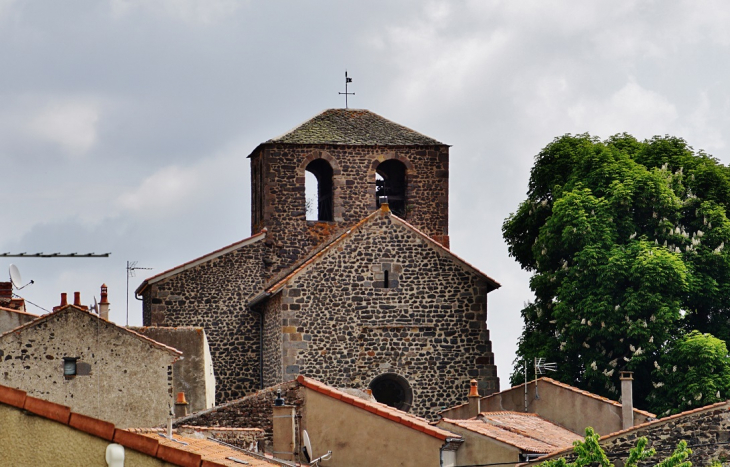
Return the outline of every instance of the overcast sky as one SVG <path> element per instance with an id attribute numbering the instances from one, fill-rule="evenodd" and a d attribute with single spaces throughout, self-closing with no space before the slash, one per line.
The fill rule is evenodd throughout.
<path id="1" fill-rule="evenodd" d="M 557 135 L 588 132 L 603 138 L 624 131 L 643 139 L 658 134 L 678 135 L 727 164 L 730 121 L 730 5 L 722 1 L 569 1 L 286 1 L 180 0 L 38 1 L 0 0 L 0 156 L 3 230 L 0 236 L 0 252 L 112 252 L 107 259 L 3 259 L 0 272 L 15 262 L 25 279 L 36 281 L 18 294 L 47 310 L 59 303 L 59 293 L 81 291 L 83 303 L 90 303 L 104 281 L 108 285 L 114 322 L 126 322 L 126 260 L 151 269 L 130 279 L 131 292 L 145 278 L 250 235 L 248 155 L 257 144 L 285 132 L 326 108 L 343 107 L 344 70 L 352 76 L 350 107 L 365 108 L 453 146 L 451 150 L 451 248 L 503 285 L 489 296 L 489 326 L 503 388 L 507 386 L 521 325 L 520 311 L 531 298 L 527 276 L 509 256 L 500 232 L 502 223 L 524 198 L 534 156 Z M 141 304 L 130 293 L 129 324 L 141 325 Z M 30 312 L 44 313 L 30 304 Z"/>

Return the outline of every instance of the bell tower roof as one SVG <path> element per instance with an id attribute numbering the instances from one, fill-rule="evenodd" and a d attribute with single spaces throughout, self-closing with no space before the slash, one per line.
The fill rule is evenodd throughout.
<path id="1" fill-rule="evenodd" d="M 282 135 L 267 141 L 262 144 L 297 144 L 301 145 L 316 144 L 379 146 L 444 146 L 445 144 L 367 110 L 351 109 L 329 109 L 324 111 Z"/>

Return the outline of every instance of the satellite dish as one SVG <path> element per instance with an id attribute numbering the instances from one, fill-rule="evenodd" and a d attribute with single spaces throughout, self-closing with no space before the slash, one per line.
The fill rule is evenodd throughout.
<path id="1" fill-rule="evenodd" d="M 12 285 L 17 289 L 22 288 L 22 278 L 18 267 L 13 264 L 10 264 L 9 269 L 9 274 Z"/>
<path id="2" fill-rule="evenodd" d="M 303 430 L 303 443 L 304 445 L 302 449 L 305 457 L 308 463 L 310 463 L 312 458 L 313 453 L 309 436 L 306 430 Z"/>
<path id="3" fill-rule="evenodd" d="M 98 315 L 99 314 L 99 310 L 97 301 L 95 296 L 93 297 L 94 301 L 93 305 L 90 307 L 90 311 Z"/>

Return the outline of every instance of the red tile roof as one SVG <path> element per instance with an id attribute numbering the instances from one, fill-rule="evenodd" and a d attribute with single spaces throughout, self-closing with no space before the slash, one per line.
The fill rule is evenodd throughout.
<path id="1" fill-rule="evenodd" d="M 571 446 L 574 441 L 582 440 L 581 436 L 548 421 L 535 414 L 503 411 L 505 412 L 485 412 L 471 419 L 464 420 L 443 419 L 438 423 L 451 424 L 516 447 L 523 451 L 534 453 L 548 453 L 560 448 Z"/>
<path id="2" fill-rule="evenodd" d="M 156 348 L 166 351 L 176 357 L 176 361 L 182 354 L 179 350 L 156 341 L 138 333 L 109 321 L 103 319 L 87 310 L 68 304 L 50 313 L 43 315 L 37 319 L 24 324 L 16 328 L 9 330 L 4 333 L 0 334 L 0 339 L 9 334 L 22 332 L 30 328 L 38 325 L 60 314 L 72 311 L 85 314 L 98 320 L 106 325 L 132 335 Z"/>
<path id="3" fill-rule="evenodd" d="M 460 436 L 430 424 L 427 420 L 412 415 L 381 403 L 368 401 L 351 395 L 326 385 L 316 380 L 300 375 L 296 379 L 301 385 L 324 395 L 367 411 L 381 417 L 385 418 L 444 441 L 448 438 L 460 438 Z"/>
<path id="4" fill-rule="evenodd" d="M 248 245 L 265 238 L 267 230 L 265 227 L 262 231 L 240 241 L 234 243 L 172 268 L 145 279 L 135 291 L 136 295 L 143 292 L 147 285 L 154 283 L 183 271 L 191 268 Z"/>
<path id="5" fill-rule="evenodd" d="M 183 438 L 187 446 L 162 437 L 156 432 L 145 435 L 118 428 L 108 422 L 72 412 L 69 407 L 28 396 L 26 392 L 0 385 L 0 403 L 25 410 L 38 416 L 64 424 L 72 428 L 102 439 L 120 444 L 125 447 L 168 462 L 175 465 L 186 467 L 234 467 L 242 465 L 226 459 L 232 457 L 247 461 L 251 466 L 280 465 L 279 462 L 265 460 L 211 440 Z"/>
<path id="6" fill-rule="evenodd" d="M 396 216 L 389 211 L 378 209 L 339 235 L 332 238 L 329 242 L 319 249 L 313 254 L 291 267 L 288 274 L 280 280 L 267 288 L 263 294 L 254 298 L 250 303 L 256 303 L 261 299 L 274 294 L 281 290 L 287 283 L 302 272 L 308 267 L 326 254 L 368 222 L 380 216 L 390 216 L 394 223 L 399 224 L 407 228 L 430 244 L 438 250 L 449 256 L 457 262 L 481 276 L 489 283 L 493 290 L 502 286 L 493 279 L 472 265 L 453 253 L 453 252 L 412 225 Z"/>

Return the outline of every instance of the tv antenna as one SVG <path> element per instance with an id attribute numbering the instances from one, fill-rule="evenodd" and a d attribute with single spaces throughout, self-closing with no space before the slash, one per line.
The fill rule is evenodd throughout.
<path id="1" fill-rule="evenodd" d="M 126 270 L 127 274 L 126 281 L 126 325 L 129 325 L 129 277 L 135 277 L 135 270 L 150 270 L 154 268 L 140 267 L 137 266 L 138 261 L 126 261 Z"/>
<path id="2" fill-rule="evenodd" d="M 332 451 L 328 451 L 323 455 L 317 458 L 312 459 L 313 454 L 313 450 L 311 444 L 309 436 L 306 430 L 302 430 L 303 444 L 302 450 L 304 454 L 306 460 L 310 466 L 318 466 L 320 461 L 326 461 L 330 459 L 332 455 Z"/>
<path id="3" fill-rule="evenodd" d="M 534 360 L 535 382 L 535 399 L 539 399 L 538 386 L 538 375 L 545 374 L 545 371 L 557 371 L 557 363 L 546 363 L 544 357 L 535 357 Z M 525 379 L 524 388 L 524 411 L 528 413 L 528 393 L 527 389 L 528 383 L 528 371 L 527 360 L 525 360 L 524 369 L 524 375 Z"/>
<path id="4" fill-rule="evenodd" d="M 345 95 L 346 103 L 346 110 L 348 107 L 348 96 L 351 95 L 355 96 L 355 93 L 349 93 L 348 90 L 348 84 L 352 82 L 352 78 L 349 78 L 348 75 L 347 70 L 345 73 L 345 91 L 344 93 L 340 92 L 337 94 L 341 95 Z"/>
<path id="5" fill-rule="evenodd" d="M 10 264 L 9 269 L 9 273 L 10 281 L 14 289 L 20 290 L 27 286 L 34 283 L 33 279 L 24 285 L 20 285 L 22 284 L 22 277 L 19 270 L 17 266 L 13 264 Z"/>
<path id="6" fill-rule="evenodd" d="M 25 253 L 27 252 L 15 253 L 6 252 L 4 253 L 0 253 L 0 257 L 12 257 L 35 258 L 104 258 L 108 257 L 112 254 L 108 253 L 97 254 L 93 252 L 91 253 L 57 253 L 45 253 L 41 252 L 37 253 Z"/>

